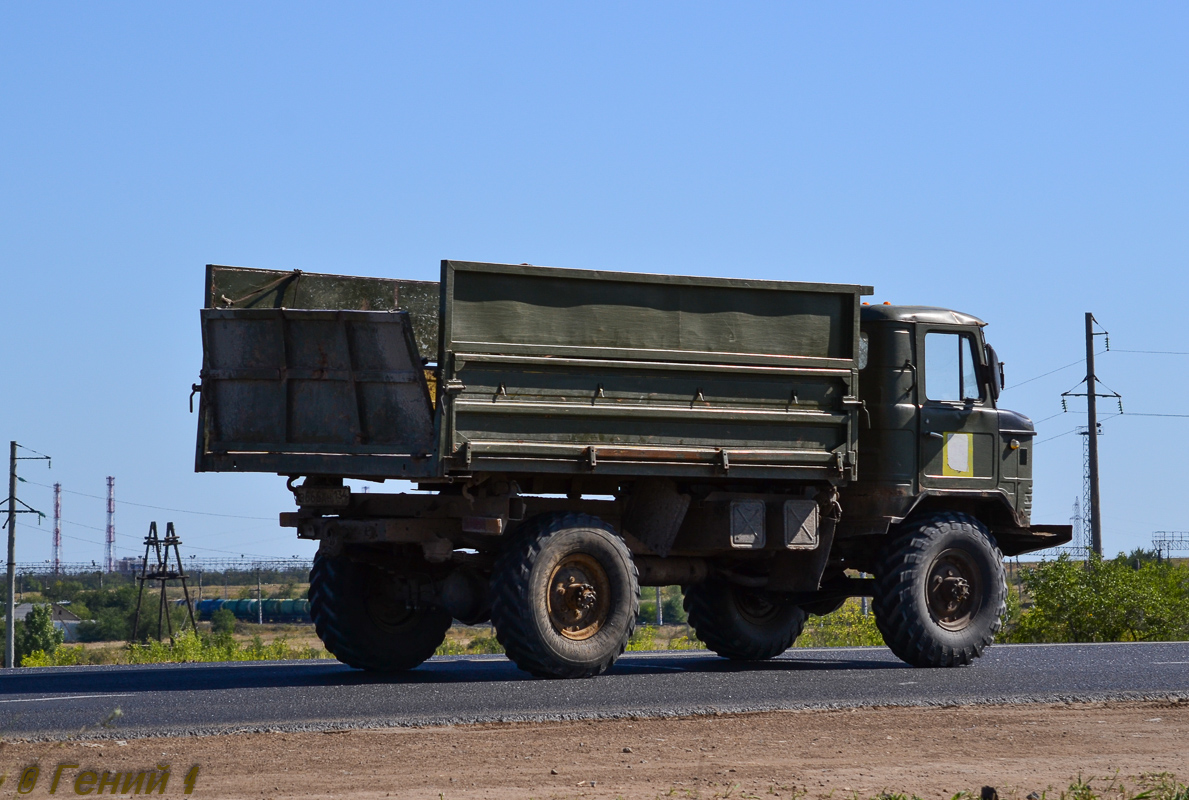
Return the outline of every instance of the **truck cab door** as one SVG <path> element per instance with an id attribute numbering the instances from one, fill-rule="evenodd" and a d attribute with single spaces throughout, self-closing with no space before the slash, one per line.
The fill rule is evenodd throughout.
<path id="1" fill-rule="evenodd" d="M 986 374 L 982 359 L 983 348 L 977 331 L 966 327 L 922 326 L 918 330 L 918 353 L 923 353 L 920 377 L 923 387 L 919 395 L 920 411 L 919 446 L 922 488 L 994 490 L 998 483 L 998 417 L 981 377 Z"/>

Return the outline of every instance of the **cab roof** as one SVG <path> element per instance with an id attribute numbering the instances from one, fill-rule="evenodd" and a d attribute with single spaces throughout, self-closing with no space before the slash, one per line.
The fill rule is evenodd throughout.
<path id="1" fill-rule="evenodd" d="M 977 317 L 953 310 L 935 307 L 898 305 L 865 305 L 861 305 L 861 321 L 884 321 L 960 325 L 975 325 L 982 327 L 987 324 Z"/>

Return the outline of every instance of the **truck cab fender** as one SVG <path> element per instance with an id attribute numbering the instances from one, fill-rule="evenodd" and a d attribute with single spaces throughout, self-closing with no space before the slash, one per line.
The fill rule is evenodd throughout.
<path id="1" fill-rule="evenodd" d="M 935 489 L 925 489 L 919 493 L 904 516 L 894 522 L 902 523 L 929 513 L 944 511 L 964 512 L 973 515 L 993 531 L 998 528 L 1028 528 L 1027 523 L 1020 518 L 1006 492 L 1001 489 L 988 490 L 958 489 L 941 490 Z"/>

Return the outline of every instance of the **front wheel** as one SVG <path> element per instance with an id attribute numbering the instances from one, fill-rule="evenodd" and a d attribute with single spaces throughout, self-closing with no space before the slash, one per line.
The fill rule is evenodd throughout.
<path id="1" fill-rule="evenodd" d="M 543 514 L 524 522 L 497 560 L 492 577 L 491 618 L 498 638 L 510 659 L 522 669 L 538 677 L 563 678 L 589 677 L 606 671 L 623 652 L 633 630 L 639 607 L 638 575 L 628 548 L 614 530 L 593 516 L 568 514 Z"/>
<path id="2" fill-rule="evenodd" d="M 941 513 L 918 519 L 885 545 L 877 563 L 873 608 L 877 625 L 890 649 L 903 660 L 917 667 L 951 667 L 971 664 L 994 639 L 1006 608 L 1006 587 L 1001 553 L 986 528 L 974 517 L 960 513 Z"/>

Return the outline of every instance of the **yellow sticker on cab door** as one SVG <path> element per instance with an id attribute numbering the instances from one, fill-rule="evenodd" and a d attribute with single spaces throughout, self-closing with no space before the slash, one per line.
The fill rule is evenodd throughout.
<path id="1" fill-rule="evenodd" d="M 945 432 L 943 450 L 943 475 L 949 477 L 974 477 L 973 433 Z"/>

